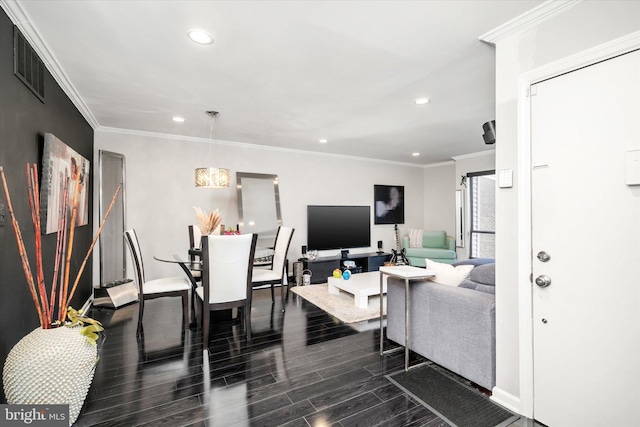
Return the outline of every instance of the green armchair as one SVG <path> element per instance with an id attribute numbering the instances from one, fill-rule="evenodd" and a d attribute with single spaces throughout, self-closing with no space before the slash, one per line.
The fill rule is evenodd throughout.
<path id="1" fill-rule="evenodd" d="M 455 246 L 455 238 L 447 236 L 445 231 L 423 231 L 422 247 L 410 247 L 409 236 L 405 235 L 403 238 L 403 247 L 405 248 L 407 258 L 412 266 L 426 267 L 425 257 L 434 261 L 451 264 L 456 262 L 457 258 Z"/>

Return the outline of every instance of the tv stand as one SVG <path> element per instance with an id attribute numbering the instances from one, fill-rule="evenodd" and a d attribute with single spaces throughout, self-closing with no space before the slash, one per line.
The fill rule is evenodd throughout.
<path id="1" fill-rule="evenodd" d="M 374 253 L 350 254 L 344 258 L 340 255 L 328 257 L 319 257 L 314 260 L 310 260 L 306 258 L 300 258 L 299 261 L 303 262 L 303 268 L 311 271 L 311 283 L 315 284 L 327 282 L 328 277 L 332 276 L 334 270 L 343 267 L 342 261 L 351 260 L 355 262 L 357 268 L 359 267 L 365 272 L 378 271 L 380 266 L 384 265 L 385 262 L 390 260 L 392 254 L 386 253 L 382 253 L 372 252 Z"/>

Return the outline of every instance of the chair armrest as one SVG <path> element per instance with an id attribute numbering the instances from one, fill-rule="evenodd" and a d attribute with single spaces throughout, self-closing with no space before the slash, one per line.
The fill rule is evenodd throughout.
<path id="1" fill-rule="evenodd" d="M 408 235 L 404 235 L 402 239 L 402 247 L 408 249 L 410 246 L 409 241 L 409 237 Z"/>
<path id="2" fill-rule="evenodd" d="M 456 250 L 455 243 L 456 243 L 454 238 L 450 236 L 447 236 L 447 249 L 455 251 Z"/>

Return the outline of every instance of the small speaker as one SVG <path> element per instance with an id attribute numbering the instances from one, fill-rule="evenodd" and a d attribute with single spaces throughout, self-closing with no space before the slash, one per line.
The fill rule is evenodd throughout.
<path id="1" fill-rule="evenodd" d="M 301 249 L 302 250 L 302 254 L 305 255 L 307 254 L 307 246 L 305 245 L 303 245 Z"/>
<path id="2" fill-rule="evenodd" d="M 493 121 L 487 122 L 483 125 L 483 128 L 484 132 L 483 137 L 485 144 L 494 144 L 496 139 L 495 132 L 495 128 L 496 124 L 494 119 Z"/>
<path id="3" fill-rule="evenodd" d="M 382 246 L 383 248 L 383 243 L 380 239 L 377 243 L 378 253 L 383 253 Z"/>

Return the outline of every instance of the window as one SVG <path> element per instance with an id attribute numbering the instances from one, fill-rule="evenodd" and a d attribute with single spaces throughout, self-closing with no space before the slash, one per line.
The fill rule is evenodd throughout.
<path id="1" fill-rule="evenodd" d="M 470 214 L 470 258 L 495 258 L 495 196 L 496 186 L 495 171 L 484 171 L 486 172 L 471 173 L 467 175 L 469 184 Z"/>

